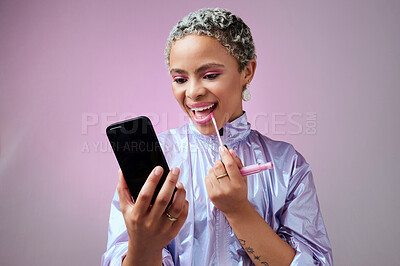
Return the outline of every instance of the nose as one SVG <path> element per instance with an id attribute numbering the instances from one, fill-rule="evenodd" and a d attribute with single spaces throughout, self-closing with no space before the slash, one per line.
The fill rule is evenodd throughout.
<path id="1" fill-rule="evenodd" d="M 186 91 L 185 95 L 192 100 L 198 100 L 202 97 L 206 95 L 207 91 L 207 90 L 203 85 L 201 82 L 195 81 L 192 80 L 188 85 L 188 87 L 186 90 Z"/>

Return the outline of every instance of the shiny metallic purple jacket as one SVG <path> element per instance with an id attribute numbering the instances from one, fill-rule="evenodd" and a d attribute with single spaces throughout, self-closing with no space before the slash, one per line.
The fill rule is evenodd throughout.
<path id="1" fill-rule="evenodd" d="M 251 129 L 245 113 L 241 117 L 225 125 L 222 140 L 229 148 L 233 148 L 245 166 L 273 161 L 274 168 L 248 177 L 248 199 L 256 210 L 282 239 L 291 245 L 296 251 L 296 255 L 291 265 L 333 265 L 331 247 L 321 214 L 311 169 L 303 157 L 288 143 L 272 140 Z M 199 133 L 192 122 L 181 127 L 161 133 L 158 137 L 170 167 L 179 167 L 181 171 L 179 181 L 183 183 L 186 190 L 186 198 L 189 203 L 189 213 L 185 223 L 176 237 L 163 251 L 163 265 L 254 265 L 240 244 L 225 217 L 213 204 L 208 197 L 204 181 L 207 172 L 220 157 L 218 153 L 219 142 L 216 135 L 206 136 Z M 119 206 L 118 194 L 115 193 L 112 203 L 109 225 L 107 249 L 102 258 L 102 265 L 120 265 L 127 250 L 128 233 Z"/>

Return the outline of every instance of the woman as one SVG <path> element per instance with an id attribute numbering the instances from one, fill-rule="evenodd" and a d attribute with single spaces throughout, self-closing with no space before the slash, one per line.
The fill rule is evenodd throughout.
<path id="1" fill-rule="evenodd" d="M 226 10 L 218 9 L 202 9 L 188 15 L 172 29 L 166 49 L 166 59 L 171 75 L 174 96 L 183 110 L 192 119 L 189 124 L 160 134 L 159 138 L 168 162 L 172 168 L 153 206 L 149 204 L 163 169 L 159 167 L 155 168 L 144 185 L 135 203 L 133 203 L 121 172 L 117 189 L 111 209 L 108 245 L 102 261 L 103 265 L 201 265 L 332 265 L 332 259 L 330 245 L 320 211 L 310 167 L 305 160 L 290 144 L 272 140 L 256 131 L 251 130 L 242 107 L 242 99 L 249 100 L 248 88 L 256 69 L 255 50 L 250 30 L 241 19 Z M 273 161 L 274 168 L 247 178 L 242 176 L 239 171 L 242 166 Z M 220 146 L 211 119 L 211 112 L 215 117 L 223 141 L 230 149 Z M 177 188 L 172 205 L 166 208 L 175 188 Z"/>

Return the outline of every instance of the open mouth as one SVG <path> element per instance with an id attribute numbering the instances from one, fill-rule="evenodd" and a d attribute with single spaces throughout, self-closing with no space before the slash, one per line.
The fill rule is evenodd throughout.
<path id="1" fill-rule="evenodd" d="M 190 109 L 192 113 L 192 117 L 195 122 L 199 124 L 203 124 L 208 122 L 211 118 L 211 115 L 210 115 L 215 109 L 217 105 L 218 104 L 214 103 L 206 106 L 196 107 L 194 107 L 190 108 Z"/>

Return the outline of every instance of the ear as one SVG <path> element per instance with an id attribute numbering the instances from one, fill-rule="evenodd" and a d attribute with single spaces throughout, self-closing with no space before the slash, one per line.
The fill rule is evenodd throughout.
<path id="1" fill-rule="evenodd" d="M 243 69 L 241 74 L 242 78 L 242 87 L 243 87 L 247 84 L 249 84 L 252 80 L 254 76 L 257 64 L 256 60 L 255 59 L 251 59 L 248 63 L 246 67 Z"/>

